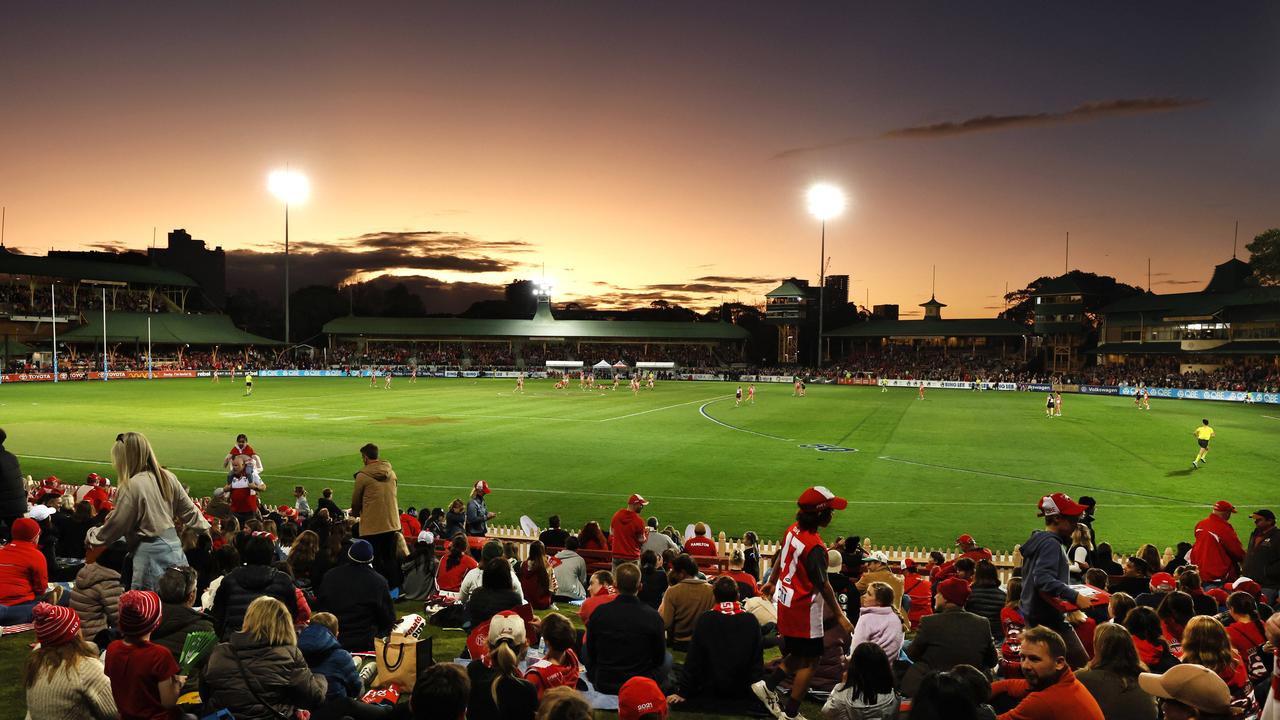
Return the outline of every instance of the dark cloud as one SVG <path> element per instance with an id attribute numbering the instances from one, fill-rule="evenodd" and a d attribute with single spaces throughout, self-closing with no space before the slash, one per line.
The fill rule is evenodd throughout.
<path id="1" fill-rule="evenodd" d="M 1153 283 L 1160 285 L 1196 285 L 1204 281 L 1198 280 L 1163 280 Z"/>
<path id="2" fill-rule="evenodd" d="M 694 279 L 694 282 L 698 282 L 739 285 L 747 285 L 770 284 L 778 282 L 775 278 L 762 277 L 726 276 L 702 276 Z"/>
<path id="3" fill-rule="evenodd" d="M 643 286 L 643 290 L 662 291 L 672 291 L 686 293 L 728 293 L 737 292 L 740 288 L 730 285 L 722 285 L 707 283 L 688 283 L 684 284 L 676 283 L 674 284 L 656 284 Z"/>
<path id="4" fill-rule="evenodd" d="M 91 250 L 96 250 L 108 252 L 127 252 L 131 249 L 123 243 L 118 241 L 100 241 L 102 242 L 89 243 L 85 245 L 84 249 Z"/>
<path id="5" fill-rule="evenodd" d="M 427 313 L 432 314 L 447 313 L 454 314 L 463 312 L 475 302 L 485 300 L 500 300 L 504 298 L 504 286 L 471 282 L 446 282 L 427 275 L 382 275 L 369 280 L 366 284 L 384 288 L 391 287 L 397 284 L 404 284 L 408 290 L 421 298 Z"/>

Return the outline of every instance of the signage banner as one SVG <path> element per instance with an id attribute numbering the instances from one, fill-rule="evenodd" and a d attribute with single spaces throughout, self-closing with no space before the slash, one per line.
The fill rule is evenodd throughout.
<path id="1" fill-rule="evenodd" d="M 1083 394 L 1104 395 L 1120 395 L 1120 388 L 1115 386 L 1079 385 L 1079 393 Z"/>

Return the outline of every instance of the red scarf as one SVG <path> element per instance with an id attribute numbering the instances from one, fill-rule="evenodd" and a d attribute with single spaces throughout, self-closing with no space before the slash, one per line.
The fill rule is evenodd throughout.
<path id="1" fill-rule="evenodd" d="M 734 615 L 741 614 L 743 611 L 739 602 L 733 601 L 735 602 L 725 602 L 717 604 L 715 608 L 716 612 L 725 615 Z"/>

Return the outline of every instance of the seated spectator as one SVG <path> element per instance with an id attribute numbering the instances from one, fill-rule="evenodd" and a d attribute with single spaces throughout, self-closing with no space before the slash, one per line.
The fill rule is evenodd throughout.
<path id="1" fill-rule="evenodd" d="M 992 682 L 986 673 L 970 665 L 961 664 L 954 667 L 950 672 L 965 683 L 973 699 L 977 703 L 976 716 L 979 720 L 996 720 L 996 714 L 990 703 L 992 695 Z"/>
<path id="2" fill-rule="evenodd" d="M 545 548 L 565 548 L 567 538 L 571 536 L 569 532 L 561 528 L 561 518 L 557 515 L 551 515 L 548 520 L 549 527 L 541 532 L 539 536 L 539 541 L 543 543 Z"/>
<path id="3" fill-rule="evenodd" d="M 312 616 L 308 625 L 298 634 L 297 645 L 312 673 L 327 678 L 326 702 L 341 702 L 343 698 L 358 698 L 363 689 L 352 655 L 339 644 L 338 639 L 340 625 L 336 615 L 320 611 Z"/>
<path id="4" fill-rule="evenodd" d="M 509 610 L 513 610 L 524 604 L 512 582 L 510 565 L 502 557 L 489 559 L 484 567 L 481 586 L 471 593 L 465 605 L 472 627 L 482 624 L 498 613 Z"/>
<path id="5" fill-rule="evenodd" d="M 971 535 L 965 534 L 957 538 L 955 544 L 961 551 L 960 555 L 954 560 L 940 564 L 933 578 L 935 583 L 950 577 L 962 568 L 971 574 L 973 570 L 973 565 L 981 561 L 991 562 L 993 558 L 991 551 L 980 546 Z M 972 563 L 961 563 L 962 560 L 968 560 Z M 962 575 L 962 579 L 968 579 L 967 575 Z"/>
<path id="6" fill-rule="evenodd" d="M 1178 589 L 1192 597 L 1195 614 L 1200 615 L 1215 615 L 1218 611 L 1217 601 L 1207 595 L 1203 589 L 1199 572 L 1188 565 L 1177 577 Z"/>
<path id="7" fill-rule="evenodd" d="M 187 563 L 197 573 L 197 598 L 201 595 L 213 579 L 213 543 L 209 534 L 188 528 L 184 530 L 182 538 L 184 553 Z"/>
<path id="8" fill-rule="evenodd" d="M 214 648 L 207 663 L 204 687 L 206 706 L 227 709 L 238 720 L 276 720 L 294 715 L 297 709 L 317 709 L 325 699 L 327 688 L 326 678 L 312 673 L 298 645 L 292 615 L 284 604 L 271 596 L 260 596 L 252 602 L 245 613 L 242 628 L 230 634 L 229 639 Z"/>
<path id="9" fill-rule="evenodd" d="M 11 523 L 11 541 L 0 549 L 0 626 L 30 623 L 32 610 L 44 597 L 48 584 L 48 565 L 45 557 L 39 548 L 40 525 L 30 518 L 19 518 Z"/>
<path id="10" fill-rule="evenodd" d="M 707 536 L 708 528 L 704 523 L 699 522 L 694 525 L 694 535 L 686 540 L 683 547 L 684 552 L 694 557 L 715 557 L 718 553 L 715 541 Z"/>
<path id="11" fill-rule="evenodd" d="M 949 672 L 934 671 L 922 677 L 910 708 L 910 720 L 978 720 L 980 703 L 974 695 L 970 685 L 963 677 Z"/>
<path id="12" fill-rule="evenodd" d="M 1195 614 L 1193 602 L 1189 595 L 1179 591 L 1175 591 L 1167 594 L 1156 609 L 1157 615 L 1160 619 L 1164 635 L 1174 655 L 1181 656 L 1181 641 L 1187 624 Z"/>
<path id="13" fill-rule="evenodd" d="M 1004 695 L 1019 701 L 1016 708 L 1001 715 L 1001 720 L 1105 720 L 1102 710 L 1092 695 L 1076 678 L 1067 661 L 1067 649 L 1061 635 L 1046 627 L 1033 627 L 1023 632 L 1021 647 L 1021 663 L 1023 678 L 1002 680 L 992 683 L 992 698 Z"/>
<path id="14" fill-rule="evenodd" d="M 1192 543 L 1184 542 L 1177 543 L 1177 545 L 1171 560 L 1164 565 L 1163 570 L 1176 576 L 1179 568 L 1189 565 L 1187 558 L 1193 546 Z"/>
<path id="15" fill-rule="evenodd" d="M 467 711 L 467 704 L 471 690 L 471 684 L 465 671 L 459 665 L 448 663 L 436 663 L 421 671 L 416 680 L 409 705 L 413 720 L 465 720 Z"/>
<path id="16" fill-rule="evenodd" d="M 1113 579 L 1108 589 L 1112 593 L 1123 592 L 1135 598 L 1149 591 L 1149 587 L 1151 572 L 1145 560 L 1135 556 L 1131 556 L 1125 560 L 1122 577 Z"/>
<path id="17" fill-rule="evenodd" d="M 918 567 L 914 561 L 909 559 L 903 561 L 903 592 L 910 602 L 910 608 L 907 614 L 911 629 L 917 629 L 921 618 L 933 612 L 932 603 L 933 594 L 931 582 L 927 574 L 918 572 Z"/>
<path id="18" fill-rule="evenodd" d="M 913 663 L 903 676 L 902 687 L 904 694 L 913 697 L 925 676 L 939 668 L 950 668 L 960 664 L 969 664 L 978 667 L 993 667 L 997 660 L 989 624 L 986 619 L 963 610 L 969 595 L 969 584 L 956 576 L 940 582 L 936 602 L 936 613 L 922 619 L 919 632 L 907 649 L 907 655 Z"/>
<path id="19" fill-rule="evenodd" d="M 337 566 L 327 572 L 317 594 L 318 609 L 334 614 L 342 630 L 339 640 L 343 648 L 352 652 L 373 650 L 373 637 L 386 637 L 395 621 L 395 612 L 392 605 L 386 579 L 372 568 L 374 553 L 372 545 L 366 540 L 361 539 L 353 542 L 348 552 L 349 562 Z"/>
<path id="20" fill-rule="evenodd" d="M 1267 665 L 1268 659 L 1264 645 L 1267 641 L 1265 626 L 1259 615 L 1256 602 L 1252 596 L 1243 592 L 1234 592 L 1227 599 L 1227 612 L 1230 623 L 1226 625 L 1226 630 L 1233 647 L 1244 661 L 1249 674 L 1250 682 L 1256 685 L 1269 677 Z"/>
<path id="21" fill-rule="evenodd" d="M 1000 616 L 1007 598 L 1005 591 L 1001 590 L 996 567 L 990 561 L 981 561 L 976 564 L 970 595 L 965 607 L 967 611 L 985 617 L 990 624 L 993 638 L 999 639 L 1002 635 Z"/>
<path id="22" fill-rule="evenodd" d="M 99 633 L 117 625 L 118 601 L 125 589 L 121 583 L 121 570 L 127 557 L 127 544 L 118 541 L 102 552 L 94 562 L 85 564 L 76 575 L 75 583 L 70 593 L 69 604 L 79 617 L 83 634 L 97 641 Z M 104 648 L 107 643 L 100 643 Z"/>
<path id="23" fill-rule="evenodd" d="M 894 687 L 894 679 L 889 660 L 881 646 L 871 642 L 855 644 L 840 683 L 835 687 L 823 706 L 822 713 L 827 720 L 896 720 L 899 716 L 899 707 L 901 700 Z M 888 591 L 890 604 L 892 600 L 891 589 L 882 584 L 876 584 Z"/>
<path id="24" fill-rule="evenodd" d="M 535 720 L 594 720 L 594 709 L 581 693 L 571 687 L 561 686 L 550 690 L 543 695 L 535 716 Z"/>
<path id="25" fill-rule="evenodd" d="M 1190 619 L 1186 626 L 1182 643 L 1182 662 L 1206 667 L 1216 673 L 1226 682 L 1232 697 L 1232 706 L 1243 710 L 1245 716 L 1252 716 L 1262 711 L 1257 704 L 1249 674 L 1242 657 L 1236 652 L 1225 629 L 1215 617 L 1195 616 Z"/>
<path id="26" fill-rule="evenodd" d="M 404 536 L 407 543 L 414 543 L 422 529 L 421 523 L 418 519 L 415 507 L 410 507 L 406 512 L 400 514 L 401 527 L 401 531 Z"/>
<path id="27" fill-rule="evenodd" d="M 659 610 L 673 648 L 685 649 L 692 637 L 694 625 L 714 603 L 713 592 L 708 582 L 700 577 L 696 563 L 690 555 L 682 554 L 675 559 L 669 578 L 671 584 L 664 595 Z"/>
<path id="28" fill-rule="evenodd" d="M 584 655 L 589 680 L 597 691 L 608 694 L 617 693 L 627 679 L 639 676 L 647 677 L 661 685 L 667 684 L 672 660 L 665 648 L 665 631 L 662 616 L 654 609 L 640 602 L 636 596 L 640 588 L 640 572 L 634 564 L 623 564 L 617 571 L 617 596 L 612 600 L 598 606 L 590 613 L 585 640 Z"/>
<path id="29" fill-rule="evenodd" d="M 544 610 L 550 607 L 555 586 L 555 580 L 547 561 L 545 547 L 540 541 L 535 541 L 529 545 L 528 558 L 520 564 L 517 573 L 524 596 L 535 610 Z"/>
<path id="30" fill-rule="evenodd" d="M 289 572 L 293 579 L 295 586 L 311 592 L 317 587 L 328 565 L 327 562 L 316 563 L 321 550 L 319 536 L 315 531 L 307 530 L 299 534 L 290 547 L 287 560 Z"/>
<path id="31" fill-rule="evenodd" d="M 670 704 L 684 704 L 685 711 L 697 711 L 742 714 L 762 711 L 763 707 L 753 695 L 750 685 L 763 678 L 763 641 L 759 625 L 753 616 L 743 610 L 739 601 L 738 584 L 732 577 L 720 576 L 712 586 L 715 605 L 697 620 L 676 691 L 669 699 Z"/>
<path id="32" fill-rule="evenodd" d="M 430 530 L 422 530 L 418 534 L 408 558 L 402 561 L 401 572 L 403 577 L 401 599 L 425 600 L 436 593 L 435 578 L 437 562 L 434 537 Z"/>
<path id="33" fill-rule="evenodd" d="M 659 556 L 669 549 L 677 554 L 682 551 L 682 546 L 674 540 L 666 530 L 659 532 L 657 528 L 657 518 L 650 517 L 646 523 L 650 530 L 645 540 L 641 545 L 642 552 L 646 550 L 652 551 Z M 668 526 L 668 530 L 672 529 Z"/>
<path id="34" fill-rule="evenodd" d="M 1145 667 L 1140 660 L 1131 635 L 1123 625 L 1107 622 L 1096 630 L 1094 641 L 1094 654 L 1086 669 L 1077 674 L 1078 681 L 1086 687 L 1097 702 L 1106 718 L 1122 718 L 1136 720 L 1157 720 L 1157 707 L 1154 699 L 1138 686 L 1138 677 Z"/>
<path id="35" fill-rule="evenodd" d="M 595 609 L 602 605 L 613 601 L 618 595 L 613 574 L 609 571 L 601 570 L 592 574 L 587 590 L 588 596 L 579 609 L 579 615 L 583 625 L 587 626 Z"/>
<path id="36" fill-rule="evenodd" d="M 40 603 L 32 611 L 35 635 L 39 646 L 28 656 L 23 675 L 28 718 L 89 718 L 93 720 L 114 720 L 119 717 L 110 681 L 106 675 L 96 647 L 84 640 L 78 616 L 69 608 Z"/>
<path id="37" fill-rule="evenodd" d="M 466 536 L 462 534 L 454 534 L 450 542 L 450 546 L 446 555 L 439 564 L 436 576 L 436 585 L 439 590 L 445 592 L 459 592 L 464 577 L 479 565 L 477 561 L 469 554 Z"/>
<path id="38" fill-rule="evenodd" d="M 1104 590 L 1107 584 L 1108 578 L 1104 571 L 1096 567 L 1091 567 L 1085 574 L 1084 584 Z M 1109 606 L 1105 604 L 1094 605 L 1083 611 L 1086 615 L 1095 621 L 1095 624 L 1101 624 L 1109 621 Z"/>
<path id="39" fill-rule="evenodd" d="M 898 659 L 903 644 L 905 624 L 902 618 L 893 606 L 893 591 L 886 583 L 872 582 L 861 599 L 861 608 L 851 641 L 854 647 L 866 642 L 877 644 L 888 658 Z"/>
<path id="40" fill-rule="evenodd" d="M 1136 607 L 1125 616 L 1124 625 L 1130 633 L 1141 661 L 1153 672 L 1161 673 L 1178 664 L 1178 660 L 1165 637 L 1159 617 L 1152 608 Z"/>
<path id="41" fill-rule="evenodd" d="M 466 666 L 471 689 L 467 713 L 468 720 L 532 720 L 538 705 L 538 695 L 534 686 L 521 675 L 520 666 L 528 650 L 524 620 L 514 612 L 506 611 L 493 616 L 490 621 L 487 642 L 487 653 L 483 659 L 474 660 Z M 493 564 L 503 561 L 499 559 L 489 561 Z"/>
<path id="42" fill-rule="evenodd" d="M 83 559 L 85 555 L 85 540 L 88 530 L 101 522 L 90 503 L 83 500 L 75 504 L 73 511 L 60 510 L 53 518 L 57 536 L 55 551 L 57 557 Z"/>
<path id="43" fill-rule="evenodd" d="M 1157 608 L 1168 594 L 1177 589 L 1175 579 L 1170 573 L 1159 572 L 1152 575 L 1149 581 L 1149 591 L 1141 594 L 1134 598 L 1137 605 L 1146 607 Z"/>
<path id="44" fill-rule="evenodd" d="M 1021 610 L 1022 578 L 1013 577 L 1008 584 L 1005 605 L 1001 612 L 1001 624 L 1002 632 L 999 650 L 999 676 L 1006 678 L 1014 678 L 1021 677 L 1020 656 L 1021 635 L 1026 626 L 1026 622 Z"/>
<path id="45" fill-rule="evenodd" d="M 289 575 L 271 566 L 275 555 L 275 547 L 270 538 L 256 535 L 246 539 L 241 556 L 245 564 L 232 570 L 223 577 L 215 595 L 211 612 L 219 637 L 226 638 L 240 626 L 249 605 L 259 596 L 270 596 L 284 603 L 292 617 L 297 611 L 296 596 L 292 579 Z"/>
<path id="46" fill-rule="evenodd" d="M 593 520 L 586 523 L 579 533 L 578 537 L 580 550 L 593 551 L 606 551 L 609 549 L 607 540 L 598 522 Z"/>
<path id="47" fill-rule="evenodd" d="M 1133 598 L 1126 593 L 1121 592 L 1112 594 L 1107 606 L 1107 621 L 1122 624 L 1130 611 L 1137 606 Z"/>
<path id="48" fill-rule="evenodd" d="M 669 585 L 669 580 L 666 571 L 659 562 L 658 556 L 651 550 L 646 550 L 642 552 L 640 564 L 642 585 L 639 595 L 641 601 L 656 609 L 660 607 L 662 599 Z"/>
<path id="49" fill-rule="evenodd" d="M 211 617 L 192 608 L 196 598 L 196 572 L 188 567 L 173 567 L 166 570 L 160 577 L 157 594 L 161 602 L 161 619 L 151 638 L 153 642 L 166 648 L 176 660 L 180 657 L 187 635 L 193 632 L 213 632 L 214 628 Z M 204 668 L 203 662 L 197 666 L 194 675 L 198 677 Z"/>
<path id="50" fill-rule="evenodd" d="M 619 720 L 667 720 L 669 708 L 667 700 L 659 684 L 650 678 L 641 676 L 635 676 L 626 681 L 618 692 L 618 710 Z"/>
<path id="51" fill-rule="evenodd" d="M 542 617 L 541 635 L 546 647 L 546 652 L 542 659 L 529 665 L 524 677 L 534 686 L 539 698 L 543 698 L 547 691 L 557 687 L 575 688 L 582 670 L 578 657 L 573 649 L 576 643 L 576 633 L 570 621 L 559 613 L 553 612 Z"/>
<path id="52" fill-rule="evenodd" d="M 180 668 L 173 656 L 166 648 L 150 641 L 151 635 L 161 621 L 161 601 L 154 592 L 134 590 L 120 596 L 118 628 L 124 639 L 114 641 L 107 647 L 104 664 L 105 674 L 110 678 L 113 697 L 122 718 L 151 718 L 170 717 L 187 677 L 179 675 Z"/>
<path id="53" fill-rule="evenodd" d="M 827 552 L 827 577 L 835 596 L 846 616 L 852 620 L 857 618 L 865 592 L 858 591 L 853 580 L 843 573 L 844 561 L 843 555 L 840 550 L 832 549 Z"/>
<path id="54" fill-rule="evenodd" d="M 578 543 L 576 536 L 566 534 L 563 548 L 549 560 L 556 588 L 554 597 L 558 599 L 573 600 L 583 600 L 586 596 L 586 586 L 588 582 L 587 566 L 585 561 L 577 552 Z"/>
<path id="55" fill-rule="evenodd" d="M 1166 720 L 1230 720 L 1235 717 L 1230 707 L 1231 695 L 1226 683 L 1214 672 L 1202 666 L 1188 664 L 1171 667 L 1161 674 L 1143 673 L 1139 676 L 1139 686 L 1147 693 L 1162 700 L 1161 706 Z"/>
<path id="56" fill-rule="evenodd" d="M 1070 578 L 1072 583 L 1079 583 L 1083 581 L 1085 572 L 1092 567 L 1093 555 L 1094 551 L 1091 532 L 1088 526 L 1082 523 L 1072 533 L 1071 539 L 1072 543 L 1068 551 L 1069 569 Z"/>
<path id="57" fill-rule="evenodd" d="M 744 570 L 745 564 L 745 553 L 741 550 L 735 548 L 730 555 L 728 564 L 729 570 L 725 575 L 731 577 L 738 583 L 740 596 L 744 601 L 759 594 L 757 578 Z M 848 589 L 852 592 L 852 583 L 848 583 Z M 837 596 L 841 590 L 837 588 Z"/>
<path id="58" fill-rule="evenodd" d="M 1093 552 L 1093 559 L 1092 568 L 1101 570 L 1108 576 L 1118 576 L 1124 573 L 1124 568 L 1114 560 L 1112 547 L 1109 543 L 1103 542 L 1097 544 Z M 1097 587 L 1105 589 L 1105 585 Z"/>
<path id="59" fill-rule="evenodd" d="M 471 594 L 481 586 L 485 570 L 492 559 L 500 559 L 507 563 L 505 552 L 502 543 L 495 541 L 488 541 L 482 546 L 479 564 L 465 575 L 459 588 L 459 602 L 466 603 L 470 598 Z M 508 562 L 508 569 L 511 579 L 511 584 L 520 597 L 520 605 L 525 601 L 520 581 L 513 567 Z"/>
<path id="60" fill-rule="evenodd" d="M 894 591 L 894 604 L 897 609 L 902 610 L 903 580 L 891 570 L 887 555 L 882 551 L 874 551 L 866 556 L 862 563 L 863 571 L 855 585 L 859 597 L 865 593 L 868 586 L 873 582 L 882 582 L 889 585 Z"/>

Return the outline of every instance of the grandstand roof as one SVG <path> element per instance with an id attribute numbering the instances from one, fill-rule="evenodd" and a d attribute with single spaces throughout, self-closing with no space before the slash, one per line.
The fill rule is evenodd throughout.
<path id="1" fill-rule="evenodd" d="M 807 291 L 791 280 L 786 280 L 777 288 L 767 293 L 765 297 L 803 297 L 807 296 Z"/>
<path id="2" fill-rule="evenodd" d="M 0 353 L 6 353 L 11 356 L 18 355 L 26 355 L 32 353 L 32 348 L 27 344 L 17 340 L 11 339 L 5 340 L 0 338 Z"/>
<path id="3" fill-rule="evenodd" d="M 180 287 L 193 287 L 197 284 L 187 276 L 177 272 L 160 268 L 119 263 L 88 261 L 19 254 L 0 247 L 0 274 L 50 277 L 86 281 L 104 281 Z"/>
<path id="4" fill-rule="evenodd" d="M 151 318 L 150 329 L 151 342 L 156 344 L 227 345 L 281 345 L 278 341 L 248 333 L 234 326 L 229 316 L 217 314 L 197 315 L 174 313 L 154 313 L 108 312 L 106 320 L 106 337 L 109 342 L 138 341 L 145 342 L 148 336 L 147 318 Z M 104 339 L 101 313 L 89 313 L 85 324 L 58 336 L 59 340 L 71 343 L 100 342 Z"/>
<path id="5" fill-rule="evenodd" d="M 351 316 L 334 319 L 324 325 L 323 332 L 330 335 L 351 336 L 413 338 L 524 338 L 641 339 L 703 341 L 720 340 L 733 341 L 748 339 L 749 333 L 740 327 L 724 322 L 677 322 L 610 320 L 545 320 L 541 316 L 531 319 L 404 318 L 364 317 Z"/>
<path id="6" fill-rule="evenodd" d="M 1109 322 L 1116 322 L 1116 315 L 1142 313 L 1148 323 L 1167 318 L 1208 316 L 1214 316 L 1229 308 L 1250 308 L 1251 313 L 1265 312 L 1266 308 L 1256 306 L 1280 305 L 1280 287 L 1246 287 L 1228 292 L 1199 292 L 1164 294 L 1144 293 L 1119 300 L 1102 309 Z"/>
<path id="7" fill-rule="evenodd" d="M 1031 328 L 1007 320 L 995 318 L 969 319 L 874 320 L 850 325 L 825 333 L 826 337 L 962 337 L 1017 336 L 1034 334 Z"/>

